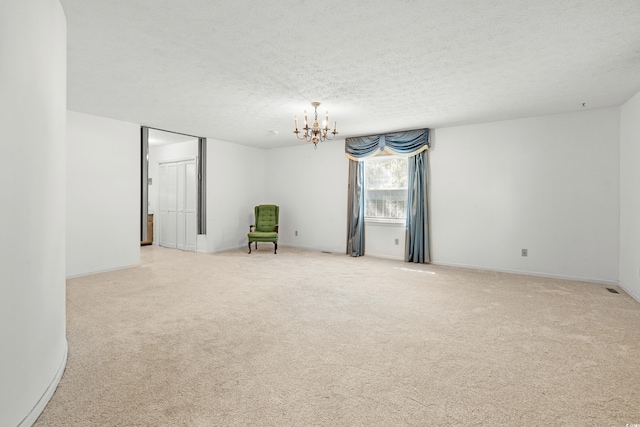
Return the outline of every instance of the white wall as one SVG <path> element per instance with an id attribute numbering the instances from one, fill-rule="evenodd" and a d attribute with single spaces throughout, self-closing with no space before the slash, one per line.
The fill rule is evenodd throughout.
<path id="1" fill-rule="evenodd" d="M 139 235 L 140 125 L 128 123 L 70 111 L 68 115 L 67 219 L 68 223 L 67 276 L 71 277 L 130 266 L 139 263 L 140 246 Z M 264 150 L 208 139 L 207 162 L 207 236 L 200 236 L 198 246 L 209 252 L 216 252 L 245 246 L 248 227 L 253 222 L 253 205 L 264 202 Z M 192 153 L 190 142 L 183 146 L 176 144 L 168 145 L 158 156 L 169 159 Z M 150 161 L 157 164 L 159 158 L 150 152 Z"/>
<path id="2" fill-rule="evenodd" d="M 391 259 L 404 260 L 405 242 L 405 224 L 365 222 L 365 255 Z"/>
<path id="3" fill-rule="evenodd" d="M 66 20 L 59 0 L 1 0 L 0 5 L 0 157 L 3 163 L 0 169 L 0 193 L 2 197 L 0 244 L 0 426 L 29 426 L 34 422 L 50 398 L 62 375 L 66 363 L 65 312 L 65 144 L 66 76 Z"/>
<path id="4" fill-rule="evenodd" d="M 169 161 L 183 160 L 189 158 L 196 158 L 198 155 L 198 139 L 195 138 L 188 141 L 158 146 L 149 146 L 148 177 L 152 179 L 152 184 L 148 186 L 148 213 L 154 215 L 153 243 L 157 245 L 159 236 L 159 228 L 158 215 L 155 215 L 159 205 L 158 193 L 159 183 L 159 163 Z"/>
<path id="5" fill-rule="evenodd" d="M 265 170 L 265 150 L 253 148 L 225 142 L 213 139 L 207 139 L 207 229 L 206 244 L 207 252 L 217 252 L 247 246 L 247 234 L 249 230 L 249 225 L 253 223 L 253 209 L 255 205 L 268 202 L 265 199 L 265 178 L 270 173 L 271 165 Z"/>
<path id="6" fill-rule="evenodd" d="M 346 225 L 347 201 L 348 161 L 344 154 L 344 139 L 321 143 L 315 151 L 312 145 L 302 143 L 298 146 L 267 150 L 266 154 L 267 174 L 267 187 L 266 191 L 268 202 L 280 205 L 280 244 L 317 250 L 344 253 L 346 249 Z M 366 255 L 397 259 L 404 259 L 404 225 L 365 223 Z M 395 245 L 395 238 L 400 241 Z"/>
<path id="7" fill-rule="evenodd" d="M 621 286 L 636 299 L 640 302 L 640 167 L 640 92 L 621 107 L 620 136 L 620 259 L 619 278 Z"/>
<path id="8" fill-rule="evenodd" d="M 67 117 L 67 277 L 71 277 L 122 268 L 138 264 L 140 257 L 140 125 L 69 111 Z"/>
<path id="9" fill-rule="evenodd" d="M 279 240 L 280 244 L 333 252 L 344 253 L 346 249 L 346 232 L 348 161 L 344 154 L 344 140 L 319 143 L 316 150 L 308 143 L 293 147 L 267 150 L 266 155 L 266 198 L 264 202 L 280 205 L 280 219 Z M 294 236 L 297 229 L 298 237 Z"/>
<path id="10" fill-rule="evenodd" d="M 438 129 L 434 132 L 434 147 L 430 154 L 431 174 L 431 190 L 432 258 L 435 263 L 555 276 L 617 284 L 618 271 L 619 211 L 619 109 L 605 109 L 450 128 Z M 521 257 L 522 248 L 528 249 L 528 257 Z"/>

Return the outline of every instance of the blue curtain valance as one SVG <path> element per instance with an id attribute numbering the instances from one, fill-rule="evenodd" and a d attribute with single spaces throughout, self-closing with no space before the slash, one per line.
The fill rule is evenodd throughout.
<path id="1" fill-rule="evenodd" d="M 361 161 L 376 154 L 380 151 L 384 151 L 385 147 L 396 154 L 412 156 L 429 149 L 430 145 L 429 138 L 429 128 L 425 129 L 413 130 L 384 134 L 359 137 L 346 138 L 345 143 L 345 155 L 350 159 L 356 161 Z"/>

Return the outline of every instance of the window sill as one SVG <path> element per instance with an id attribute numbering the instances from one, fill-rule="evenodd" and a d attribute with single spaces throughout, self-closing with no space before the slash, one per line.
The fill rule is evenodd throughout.
<path id="1" fill-rule="evenodd" d="M 404 228 L 406 224 L 406 219 L 394 219 L 372 218 L 365 218 L 365 224 L 368 224 L 378 226 L 400 227 Z"/>

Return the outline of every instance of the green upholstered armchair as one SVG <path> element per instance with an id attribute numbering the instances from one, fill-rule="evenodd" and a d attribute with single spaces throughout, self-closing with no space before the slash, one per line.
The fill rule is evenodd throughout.
<path id="1" fill-rule="evenodd" d="M 278 229 L 279 215 L 279 207 L 275 205 L 260 205 L 254 207 L 255 217 L 255 224 L 250 226 L 250 231 L 248 234 L 249 255 L 251 252 L 251 243 L 255 241 L 255 248 L 257 251 L 257 242 L 270 242 L 274 243 L 274 254 L 277 254 Z"/>

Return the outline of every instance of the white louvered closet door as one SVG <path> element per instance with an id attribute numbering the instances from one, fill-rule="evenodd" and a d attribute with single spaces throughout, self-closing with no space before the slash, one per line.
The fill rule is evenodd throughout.
<path id="1" fill-rule="evenodd" d="M 197 233 L 197 208 L 198 204 L 197 195 L 197 166 L 195 160 L 185 162 L 185 200 L 184 205 L 185 231 L 184 250 L 189 251 L 196 251 Z"/>
<path id="2" fill-rule="evenodd" d="M 159 165 L 160 184 L 159 193 L 160 223 L 160 245 L 171 248 L 175 248 L 187 251 L 195 251 L 197 234 L 197 183 L 196 164 L 195 160 L 163 163 Z"/>

